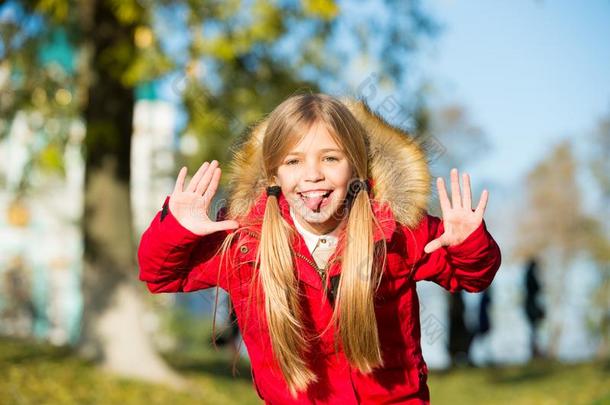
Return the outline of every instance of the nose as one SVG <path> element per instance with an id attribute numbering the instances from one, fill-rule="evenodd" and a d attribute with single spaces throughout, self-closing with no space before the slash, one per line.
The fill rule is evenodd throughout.
<path id="1" fill-rule="evenodd" d="M 310 182 L 316 182 L 324 179 L 324 176 L 320 168 L 319 162 L 313 161 L 312 162 L 306 163 L 304 175 L 304 180 Z"/>

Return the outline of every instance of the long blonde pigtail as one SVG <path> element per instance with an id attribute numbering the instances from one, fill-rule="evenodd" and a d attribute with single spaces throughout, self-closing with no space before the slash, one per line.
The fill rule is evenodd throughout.
<path id="1" fill-rule="evenodd" d="M 357 191 L 350 209 L 346 232 L 345 249 L 340 280 L 336 298 L 333 320 L 337 324 L 345 355 L 350 363 L 364 373 L 370 372 L 373 368 L 383 365 L 374 306 L 374 299 L 375 291 L 379 284 L 383 262 L 379 261 L 375 250 L 374 239 L 374 226 L 378 226 L 372 213 L 371 205 L 366 190 Z"/>
<path id="2" fill-rule="evenodd" d="M 297 391 L 305 390 L 309 384 L 316 380 L 316 375 L 309 369 L 305 359 L 304 352 L 307 348 L 307 343 L 303 333 L 298 284 L 294 270 L 292 252 L 290 242 L 293 237 L 289 226 L 281 216 L 277 196 L 271 194 L 267 200 L 261 234 L 260 244 L 256 260 L 260 265 L 259 275 L 264 294 L 265 311 L 270 334 L 273 352 L 291 392 L 294 397 Z"/>

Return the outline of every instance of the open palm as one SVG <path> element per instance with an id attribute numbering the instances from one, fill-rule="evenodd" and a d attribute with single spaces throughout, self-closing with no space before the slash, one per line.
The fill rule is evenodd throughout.
<path id="1" fill-rule="evenodd" d="M 238 228 L 239 224 L 235 220 L 213 221 L 209 218 L 209 213 L 210 204 L 217 190 L 221 175 L 221 170 L 218 166 L 218 162 L 215 160 L 210 163 L 204 162 L 191 179 L 186 189 L 184 189 L 184 184 L 187 172 L 187 168 L 183 166 L 178 175 L 174 190 L 170 197 L 169 204 L 169 209 L 172 214 L 182 226 L 194 233 L 200 235 L 207 235 L 219 231 Z"/>
<path id="2" fill-rule="evenodd" d="M 468 173 L 462 174 L 464 192 L 460 193 L 458 170 L 454 168 L 450 172 L 451 184 L 451 203 L 449 200 L 443 178 L 439 177 L 437 180 L 437 185 L 443 220 L 444 232 L 440 237 L 429 242 L 424 248 L 425 253 L 430 253 L 443 246 L 453 246 L 458 244 L 465 240 L 481 224 L 488 199 L 488 190 L 483 190 L 481 197 L 475 210 L 472 210 L 470 181 Z"/>

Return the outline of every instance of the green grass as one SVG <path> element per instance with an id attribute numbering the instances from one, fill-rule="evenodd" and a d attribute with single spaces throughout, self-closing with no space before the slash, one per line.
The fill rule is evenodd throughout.
<path id="1" fill-rule="evenodd" d="M 186 391 L 180 392 L 163 386 L 145 383 L 114 377 L 103 372 L 75 356 L 70 349 L 19 340 L 0 338 L 0 404 L 170 404 L 174 405 L 191 404 L 261 404 L 250 382 L 249 366 L 244 361 L 237 364 L 239 374 L 234 377 L 231 371 L 231 361 L 229 352 L 207 349 L 196 352 L 190 351 L 185 356 L 165 355 L 168 362 L 191 383 Z M 610 365 L 597 363 L 567 365 L 549 361 L 539 361 L 526 366 L 482 369 L 463 368 L 444 373 L 432 372 L 428 380 L 433 404 L 610 404 Z"/>
<path id="2" fill-rule="evenodd" d="M 168 358 L 175 369 L 189 380 L 189 388 L 183 392 L 176 391 L 164 386 L 152 384 L 111 376 L 79 358 L 68 348 L 60 348 L 44 344 L 0 338 L 0 404 L 144 404 L 148 405 L 161 404 L 181 405 L 186 404 L 261 404 L 251 383 L 249 368 L 244 362 L 238 364 L 239 375 L 232 377 L 232 362 L 228 353 L 208 351 L 206 355 L 194 356 L 187 359 L 174 356 Z"/>
<path id="3" fill-rule="evenodd" d="M 496 368 L 463 368 L 441 373 L 432 372 L 428 380 L 432 403 L 441 404 L 582 404 L 610 404 L 610 364 L 594 363 L 564 364 L 548 360 L 540 360 L 527 365 Z"/>

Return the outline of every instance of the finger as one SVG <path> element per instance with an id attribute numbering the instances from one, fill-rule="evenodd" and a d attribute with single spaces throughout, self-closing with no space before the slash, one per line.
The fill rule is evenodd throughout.
<path id="1" fill-rule="evenodd" d="M 426 253 L 430 253 L 438 249 L 443 246 L 441 241 L 439 237 L 438 239 L 435 239 L 427 244 L 424 248 L 424 252 Z"/>
<path id="2" fill-rule="evenodd" d="M 236 229 L 239 227 L 239 223 L 237 221 L 233 220 L 223 220 L 225 221 L 213 222 L 210 226 L 212 232 L 216 232 L 225 230 L 229 230 Z"/>
<path id="3" fill-rule="evenodd" d="M 210 164 L 208 168 L 201 178 L 197 186 L 195 191 L 197 195 L 203 195 L 207 189 L 210 183 L 215 170 L 218 166 L 218 162 L 214 159 Z"/>
<path id="4" fill-rule="evenodd" d="M 184 183 L 187 171 L 187 169 L 184 165 L 179 172 L 178 175 L 173 192 L 173 194 L 176 194 L 183 191 Z"/>
<path id="5" fill-rule="evenodd" d="M 444 182 L 444 178 L 440 177 L 438 178 L 437 179 L 437 186 L 439 197 L 440 205 L 443 216 L 443 218 L 446 214 L 451 208 Z"/>
<path id="6" fill-rule="evenodd" d="M 200 180 L 207 170 L 207 169 L 210 164 L 206 161 L 200 167 L 192 178 L 189 183 L 186 191 L 193 192 L 195 192 L 196 189 Z"/>
<path id="7" fill-rule="evenodd" d="M 475 208 L 475 213 L 481 217 L 483 217 L 483 215 L 485 211 L 488 200 L 489 192 L 485 188 L 482 192 L 481 197 L 478 204 L 476 210 Z"/>
<path id="8" fill-rule="evenodd" d="M 472 209 L 472 205 L 471 198 L 472 200 L 471 192 L 470 179 L 468 174 L 467 173 L 463 173 L 462 175 L 463 179 L 463 207 L 469 210 L 470 212 Z"/>
<path id="9" fill-rule="evenodd" d="M 211 201 L 215 194 L 218 186 L 221 175 L 221 170 L 219 167 L 214 170 L 209 186 L 203 195 L 205 201 Z"/>
<path id="10" fill-rule="evenodd" d="M 452 208 L 458 208 L 462 207 L 462 203 L 460 193 L 460 188 L 457 168 L 452 168 L 450 175 L 451 186 L 452 204 Z"/>

